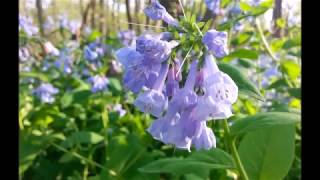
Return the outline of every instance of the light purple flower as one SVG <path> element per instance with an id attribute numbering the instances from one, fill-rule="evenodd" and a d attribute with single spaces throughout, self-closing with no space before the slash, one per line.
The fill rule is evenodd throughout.
<path id="1" fill-rule="evenodd" d="M 123 109 L 121 104 L 115 104 L 114 108 L 113 106 L 113 111 L 114 111 L 118 112 L 120 117 L 122 117 L 126 114 L 126 110 Z"/>
<path id="2" fill-rule="evenodd" d="M 146 15 L 147 16 L 153 20 L 162 20 L 169 24 L 170 25 L 175 26 L 179 26 L 179 22 L 175 19 L 166 11 L 165 7 L 162 6 L 158 1 L 159 0 L 151 0 L 151 1 L 150 5 L 145 8 L 144 11 L 144 12 Z"/>
<path id="3" fill-rule="evenodd" d="M 167 96 L 169 97 L 174 96 L 174 94 L 178 91 L 179 87 L 179 83 L 178 79 L 176 75 L 175 67 L 173 67 L 169 70 L 168 74 L 168 78 L 166 84 L 166 89 L 165 91 Z"/>
<path id="4" fill-rule="evenodd" d="M 227 45 L 228 38 L 227 37 L 227 32 L 220 32 L 213 29 L 211 30 L 209 30 L 204 36 L 202 40 L 203 43 L 207 46 L 209 50 L 213 52 L 216 57 L 220 58 L 225 56 L 228 55 L 229 51 Z"/>
<path id="5" fill-rule="evenodd" d="M 197 104 L 197 95 L 193 90 L 196 78 L 197 70 L 197 60 L 192 62 L 188 76 L 184 87 L 177 92 L 171 100 L 167 111 L 165 115 L 154 121 L 148 129 L 148 131 L 154 138 L 163 142 L 167 144 L 174 144 L 177 148 L 190 150 L 192 143 L 192 139 L 199 136 L 200 129 L 201 125 L 201 121 L 195 118 L 194 113 L 195 108 Z"/>
<path id="6" fill-rule="evenodd" d="M 38 88 L 33 91 L 33 93 L 40 98 L 42 102 L 46 103 L 50 103 L 50 104 L 54 102 L 55 98 L 52 96 L 58 93 L 59 91 L 58 89 L 53 87 L 51 84 L 47 83 L 42 83 L 44 84 L 41 84 Z"/>
<path id="7" fill-rule="evenodd" d="M 107 90 L 107 86 L 109 82 L 109 80 L 105 77 L 100 75 L 96 75 L 88 79 L 89 83 L 90 82 L 92 86 L 91 91 L 94 93 L 105 90 L 106 88 Z"/>
<path id="8" fill-rule="evenodd" d="M 29 50 L 25 47 L 21 47 L 23 48 L 19 48 L 19 57 L 20 61 L 24 62 L 28 60 L 30 57 L 30 55 Z"/>
<path id="9" fill-rule="evenodd" d="M 204 96 L 200 97 L 196 112 L 199 119 L 206 118 L 209 116 L 214 119 L 223 119 L 228 118 L 233 115 L 231 109 L 232 104 L 236 102 L 238 95 L 238 87 L 230 77 L 226 74 L 220 71 L 217 66 L 215 62 L 214 58 L 211 54 L 207 54 L 205 58 L 204 77 Z"/>
<path id="10" fill-rule="evenodd" d="M 53 46 L 51 42 L 48 41 L 44 43 L 44 46 L 46 53 L 54 56 L 59 56 L 60 53 L 58 49 Z"/>
<path id="11" fill-rule="evenodd" d="M 220 5 L 221 1 L 220 3 L 220 0 L 205 0 L 205 2 L 209 10 L 210 10 L 215 14 L 219 14 L 221 10 Z"/>
<path id="12" fill-rule="evenodd" d="M 195 146 L 197 150 L 204 149 L 208 150 L 212 148 L 213 146 L 215 149 L 216 145 L 216 139 L 214 134 L 212 130 L 206 126 L 206 122 L 201 122 L 200 132 L 199 135 L 194 137 L 192 142 Z"/>
<path id="13" fill-rule="evenodd" d="M 144 92 L 141 93 L 137 98 L 134 103 L 135 106 L 141 111 L 147 113 L 149 113 L 157 117 L 160 117 L 167 106 L 167 98 L 163 93 L 163 88 L 165 80 L 167 76 L 169 66 L 167 63 L 163 64 L 160 70 L 159 75 L 152 89 L 149 89 Z"/>
<path id="14" fill-rule="evenodd" d="M 59 57 L 55 62 L 56 63 L 54 63 L 56 67 L 60 69 L 61 68 L 63 68 L 63 71 L 67 74 L 73 73 L 72 72 L 72 58 L 68 51 L 68 49 L 65 49 L 61 51 Z"/>
<path id="15" fill-rule="evenodd" d="M 38 27 L 34 26 L 32 20 L 32 18 L 31 17 L 19 16 L 19 30 L 21 30 L 21 29 L 29 36 L 35 35 L 37 34 L 39 30 L 38 31 Z"/>
<path id="16" fill-rule="evenodd" d="M 96 51 L 92 50 L 89 46 L 85 46 L 84 49 L 84 57 L 89 61 L 93 61 L 97 60 L 97 59 L 99 55 Z"/>
<path id="17" fill-rule="evenodd" d="M 123 45 L 125 46 L 129 46 L 131 45 L 134 40 L 135 42 L 136 36 L 135 31 L 131 30 L 127 30 L 125 31 L 121 31 L 118 33 L 118 37 Z"/>
<path id="18" fill-rule="evenodd" d="M 172 48 L 176 47 L 179 44 L 175 41 L 171 41 L 169 42 L 161 40 L 160 41 L 161 36 L 155 37 L 149 34 L 145 34 L 140 36 L 139 36 L 137 40 L 136 41 L 136 51 L 144 55 L 144 57 L 150 59 L 150 61 L 156 61 L 160 63 L 167 60 L 169 57 L 171 53 Z"/>

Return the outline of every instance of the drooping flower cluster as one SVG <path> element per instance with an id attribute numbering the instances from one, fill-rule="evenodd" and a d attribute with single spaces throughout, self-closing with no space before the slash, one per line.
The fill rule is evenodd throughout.
<path id="1" fill-rule="evenodd" d="M 136 37 L 135 31 L 131 30 L 127 30 L 125 31 L 121 31 L 118 33 L 118 37 L 123 45 L 126 46 L 131 46 L 133 42 L 134 44 Z"/>
<path id="2" fill-rule="evenodd" d="M 42 83 L 44 84 L 41 84 L 38 88 L 33 91 L 35 94 L 35 95 L 39 97 L 42 102 L 51 104 L 52 103 L 56 100 L 55 99 L 53 95 L 57 94 L 59 91 L 59 90 L 51 85 L 52 84 L 46 83 Z"/>
<path id="3" fill-rule="evenodd" d="M 33 26 L 33 21 L 31 17 L 19 16 L 19 30 L 23 30 L 28 36 L 31 36 L 37 34 L 39 30 L 37 29 L 39 28 L 34 25 Z"/>
<path id="4" fill-rule="evenodd" d="M 205 0 L 205 2 L 209 10 L 210 10 L 215 14 L 219 14 L 221 11 L 220 5 L 221 1 L 220 3 L 221 0 Z"/>
<path id="5" fill-rule="evenodd" d="M 100 75 L 96 75 L 88 79 L 89 82 L 92 86 L 91 91 L 94 93 L 102 91 L 106 89 L 107 89 L 107 84 L 108 86 L 109 80 L 105 77 Z"/>
<path id="6" fill-rule="evenodd" d="M 166 32 L 159 35 L 143 34 L 137 38 L 135 47 L 125 47 L 118 50 L 116 54 L 117 58 L 124 67 L 124 75 L 123 82 L 125 87 L 138 95 L 133 104 L 141 111 L 150 114 L 157 118 L 147 130 L 154 138 L 167 144 L 173 144 L 178 148 L 190 150 L 192 144 L 197 149 L 209 149 L 216 146 L 216 141 L 212 130 L 206 125 L 206 121 L 213 119 L 223 119 L 232 116 L 231 106 L 237 100 L 238 94 L 238 88 L 231 78 L 226 74 L 220 71 L 214 59 L 214 56 L 220 58 L 227 55 L 229 51 L 227 47 L 227 33 L 217 31 L 213 29 L 205 34 L 202 39 L 203 44 L 208 50 L 204 58 L 204 65 L 198 71 L 199 61 L 194 57 L 192 61 L 183 87 L 180 87 L 182 79 L 181 66 L 183 65 L 178 58 L 171 60 L 171 52 L 179 43 L 173 39 L 172 33 Z M 164 20 L 167 13 L 158 1 L 152 0 L 150 6 L 145 9 L 145 14 L 153 19 L 160 19 Z"/>
<path id="7" fill-rule="evenodd" d="M 166 11 L 165 7 L 162 6 L 158 1 L 159 0 L 151 0 L 151 2 L 149 6 L 148 6 L 144 9 L 144 13 L 150 18 L 153 20 L 162 20 L 166 22 L 168 24 L 174 26 L 179 26 L 179 22 L 175 19 Z"/>

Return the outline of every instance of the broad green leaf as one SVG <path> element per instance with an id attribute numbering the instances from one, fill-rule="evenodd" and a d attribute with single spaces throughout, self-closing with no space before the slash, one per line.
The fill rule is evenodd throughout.
<path id="1" fill-rule="evenodd" d="M 31 78 L 36 78 L 42 81 L 48 82 L 49 80 L 47 76 L 46 75 L 39 72 L 19 72 L 19 77 L 22 78 L 20 77 Z"/>
<path id="2" fill-rule="evenodd" d="M 283 112 L 269 112 L 265 113 L 260 113 L 250 116 L 245 117 L 234 121 L 234 123 L 230 128 L 230 132 L 233 136 L 248 132 L 273 126 L 286 125 L 290 124 L 294 124 L 300 121 L 300 116 L 299 114 Z"/>
<path id="3" fill-rule="evenodd" d="M 257 99 L 262 100 L 263 98 L 260 93 L 260 92 L 255 86 L 247 77 L 244 73 L 243 73 L 236 67 L 230 64 L 223 63 L 219 63 L 218 65 L 220 70 L 229 75 L 234 81 L 237 85 L 239 89 L 239 91 L 243 93 L 253 97 Z"/>
<path id="4" fill-rule="evenodd" d="M 283 61 L 281 65 L 282 70 L 293 80 L 300 76 L 301 72 L 301 69 L 299 65 L 293 61 L 291 60 L 285 60 L 287 61 Z"/>
<path id="5" fill-rule="evenodd" d="M 104 140 L 104 137 L 94 132 L 80 131 L 81 132 L 76 132 L 71 135 L 72 136 L 67 137 L 65 141 L 62 142 L 62 146 L 67 147 L 65 148 L 71 147 L 77 144 L 96 144 Z"/>
<path id="6" fill-rule="evenodd" d="M 237 50 L 232 52 L 227 56 L 224 57 L 224 61 L 227 62 L 235 58 L 241 58 L 252 59 L 254 60 L 258 58 L 258 53 L 256 51 L 245 49 L 239 49 Z"/>
<path id="7" fill-rule="evenodd" d="M 240 144 L 239 151 L 240 158 L 243 165 L 250 179 L 259 180 L 280 180 L 284 178 L 287 174 L 291 166 L 294 159 L 295 139 L 295 127 L 292 123 L 288 125 L 277 126 L 261 129 L 257 131 L 250 132 L 244 136 Z"/>
<path id="8" fill-rule="evenodd" d="M 123 89 L 122 88 L 121 84 L 119 80 L 115 78 L 109 78 L 109 83 L 110 81 L 109 86 L 111 91 L 115 92 L 119 92 Z"/>
<path id="9" fill-rule="evenodd" d="M 301 88 L 291 88 L 289 89 L 288 90 L 289 94 L 294 97 L 300 99 L 301 99 Z"/>
<path id="10" fill-rule="evenodd" d="M 62 108 L 65 108 L 71 105 L 73 101 L 73 95 L 70 93 L 65 93 L 61 98 L 61 104 Z"/>
<path id="11" fill-rule="evenodd" d="M 155 161 L 140 168 L 139 170 L 146 173 L 169 173 L 179 175 L 190 173 L 195 174 L 201 177 L 206 177 L 211 169 L 231 169 L 235 168 L 234 163 L 232 159 L 228 154 L 221 150 L 217 149 L 214 149 L 209 151 L 202 151 L 196 152 L 187 158 L 165 158 Z"/>

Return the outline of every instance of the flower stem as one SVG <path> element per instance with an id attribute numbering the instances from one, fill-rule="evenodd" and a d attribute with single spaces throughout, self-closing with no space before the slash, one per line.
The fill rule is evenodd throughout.
<path id="1" fill-rule="evenodd" d="M 240 175 L 243 180 L 249 180 L 249 179 L 245 170 L 242 164 L 238 153 L 235 144 L 235 140 L 230 135 L 230 131 L 229 127 L 228 122 L 225 118 L 223 121 L 223 122 L 225 133 L 225 134 L 229 148 L 231 151 L 233 157 L 236 163 L 238 171 L 239 171 Z"/>
<path id="2" fill-rule="evenodd" d="M 274 55 L 271 50 L 269 45 L 263 33 L 262 29 L 260 25 L 260 23 L 258 19 L 255 19 L 256 28 L 257 28 L 259 35 L 260 36 L 264 46 L 267 52 L 273 60 L 278 61 L 278 60 Z"/>

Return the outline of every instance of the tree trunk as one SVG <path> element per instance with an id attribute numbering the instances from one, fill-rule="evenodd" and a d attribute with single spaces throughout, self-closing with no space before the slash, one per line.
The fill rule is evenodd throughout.
<path id="1" fill-rule="evenodd" d="M 130 4 L 129 0 L 125 0 L 126 7 L 126 11 L 127 19 L 129 23 L 132 23 L 132 19 L 131 14 Z M 133 28 L 132 24 L 128 24 L 129 29 L 132 30 Z"/>
<path id="2" fill-rule="evenodd" d="M 135 20 L 137 24 L 140 24 L 139 15 L 139 11 L 141 7 L 140 0 L 135 0 Z M 141 30 L 140 26 L 136 26 L 136 29 L 139 34 L 141 31 Z"/>
<path id="3" fill-rule="evenodd" d="M 112 21 L 111 19 L 112 23 L 112 27 L 111 31 L 113 31 L 116 26 L 115 19 L 116 21 L 115 16 L 115 0 L 113 0 L 112 3 L 112 8 L 111 13 Z"/>
<path id="4" fill-rule="evenodd" d="M 120 26 L 120 22 L 119 24 L 120 20 L 120 0 L 116 0 L 118 1 L 117 4 L 117 19 L 116 23 L 117 27 L 117 30 L 120 31 L 121 27 Z"/>
<path id="5" fill-rule="evenodd" d="M 43 38 L 44 36 L 44 30 L 43 26 L 44 22 L 43 15 L 42 3 L 41 0 L 36 0 L 36 3 L 37 13 L 39 26 L 40 34 Z"/>
<path id="6" fill-rule="evenodd" d="M 96 1 L 95 0 L 91 0 L 91 10 L 92 8 L 91 17 L 91 25 L 92 29 L 95 29 L 96 25 L 95 20 L 95 15 Z"/>
<path id="7" fill-rule="evenodd" d="M 100 11 L 99 24 L 99 30 L 103 35 L 104 33 L 104 0 L 100 0 L 99 3 L 100 7 Z"/>
<path id="8" fill-rule="evenodd" d="M 282 28 L 277 25 L 277 20 L 282 18 L 282 0 L 275 0 L 275 5 L 273 11 L 273 32 L 274 30 L 273 35 L 275 37 L 279 37 L 277 38 L 281 37 L 282 33 Z"/>
<path id="9" fill-rule="evenodd" d="M 80 11 L 80 15 L 82 16 L 84 12 L 82 11 L 84 11 L 83 8 L 83 0 L 81 0 L 79 1 Z"/>
<path id="10" fill-rule="evenodd" d="M 82 15 L 82 19 L 81 30 L 83 30 L 83 28 L 87 25 L 88 15 L 91 5 L 91 2 L 89 2 L 86 7 Z"/>

